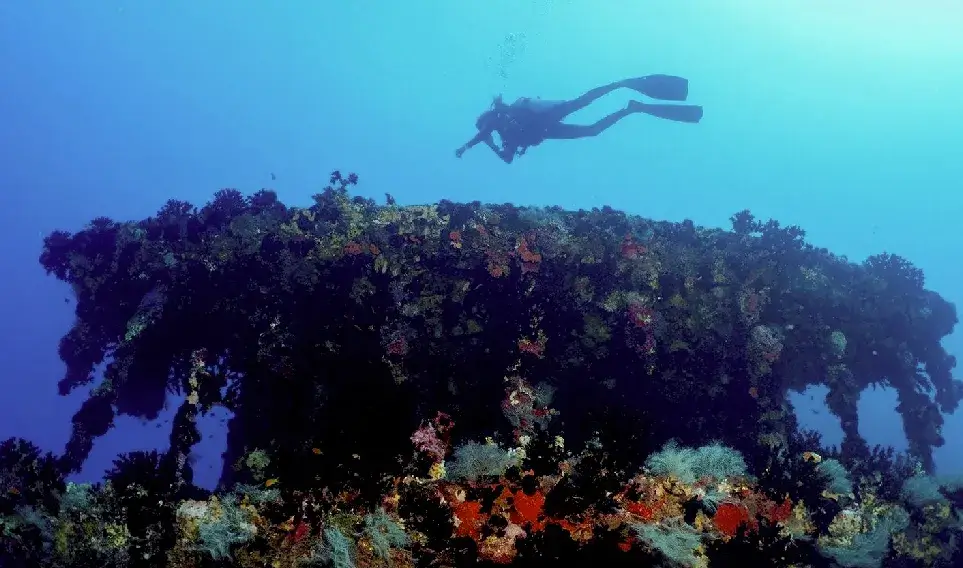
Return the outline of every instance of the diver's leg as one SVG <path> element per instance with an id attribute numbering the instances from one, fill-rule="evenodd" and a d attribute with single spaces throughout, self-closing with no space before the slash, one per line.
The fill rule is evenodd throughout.
<path id="1" fill-rule="evenodd" d="M 612 113 L 593 124 L 589 125 L 576 125 L 560 123 L 556 123 L 549 126 L 544 133 L 545 139 L 572 139 L 595 136 L 615 124 L 623 118 L 638 111 L 628 109 L 627 107 Z"/>
<path id="2" fill-rule="evenodd" d="M 566 101 L 551 101 L 552 105 L 551 109 L 546 109 L 552 116 L 553 120 L 560 120 L 573 113 L 584 108 L 596 100 L 619 88 L 628 88 L 650 97 L 663 100 L 682 101 L 686 100 L 688 91 L 688 80 L 682 77 L 660 74 L 639 77 L 626 79 L 597 87 L 572 100 Z"/>
<path id="3" fill-rule="evenodd" d="M 697 105 L 650 104 L 637 101 L 629 101 L 627 109 L 634 112 L 640 112 L 661 118 L 678 122 L 694 123 L 698 123 L 701 119 L 703 115 L 703 108 Z"/>
<path id="4" fill-rule="evenodd" d="M 645 96 L 657 99 L 673 101 L 686 101 L 688 92 L 688 80 L 682 77 L 662 74 L 654 74 L 635 78 L 626 79 L 620 82 L 620 86 L 632 89 Z"/>
<path id="5" fill-rule="evenodd" d="M 582 109 L 603 96 L 617 89 L 625 86 L 624 81 L 620 81 L 595 88 L 574 99 L 565 101 L 558 101 L 549 112 L 551 113 L 554 120 L 559 121 L 569 115 Z"/>

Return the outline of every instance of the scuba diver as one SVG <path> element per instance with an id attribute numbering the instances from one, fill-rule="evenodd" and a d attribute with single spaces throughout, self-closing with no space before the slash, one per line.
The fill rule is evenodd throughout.
<path id="1" fill-rule="evenodd" d="M 582 109 L 603 96 L 619 88 L 628 88 L 648 97 L 668 101 L 685 101 L 688 93 L 688 79 L 676 76 L 657 74 L 623 80 L 595 88 L 575 99 L 563 101 L 552 101 L 535 98 L 521 98 L 507 106 L 500 96 L 495 97 L 490 109 L 481 114 L 476 121 L 477 135 L 454 152 L 459 159 L 465 151 L 482 142 L 489 146 L 505 163 L 512 163 L 515 157 L 524 155 L 527 149 L 549 139 L 571 139 L 595 136 L 630 114 L 641 113 L 679 122 L 696 123 L 701 120 L 703 113 L 702 107 L 697 105 L 652 104 L 634 100 L 630 101 L 625 108 L 610 114 L 591 125 L 575 125 L 562 122 L 568 115 Z M 501 148 L 496 144 L 492 135 L 496 131 L 501 139 Z"/>

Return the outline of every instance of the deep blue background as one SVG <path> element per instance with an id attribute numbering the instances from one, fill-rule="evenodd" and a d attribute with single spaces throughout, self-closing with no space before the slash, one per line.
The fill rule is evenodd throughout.
<path id="1" fill-rule="evenodd" d="M 43 273 L 37 262 L 43 236 L 56 228 L 76 230 L 96 215 L 135 220 L 152 214 L 170 197 L 202 203 L 220 187 L 273 188 L 290 204 L 305 205 L 336 167 L 361 174 L 360 194 L 380 198 L 389 191 L 403 204 L 449 199 L 588 207 L 606 204 L 656 218 L 727 227 L 729 215 L 743 208 L 807 229 L 810 241 L 856 260 L 884 250 L 906 256 L 926 271 L 928 286 L 958 303 L 962 300 L 963 130 L 958 94 L 963 84 L 963 8 L 956 2 L 905 3 L 741 0 L 732 2 L 616 0 L 441 2 L 427 0 L 326 2 L 32 0 L 0 3 L 0 238 L 5 245 L 0 267 L 0 437 L 20 435 L 58 452 L 69 434 L 69 419 L 87 392 L 60 399 L 54 387 L 62 372 L 55 345 L 72 321 L 68 289 Z M 618 78 L 658 72 L 684 75 L 691 80 L 690 99 L 706 107 L 704 123 L 693 127 L 634 115 L 595 140 L 548 142 L 508 167 L 481 146 L 457 161 L 452 151 L 473 134 L 473 120 L 495 94 L 567 98 Z M 81 478 L 97 479 L 118 452 L 165 445 L 167 415 L 159 426 L 125 418 L 98 444 Z M 905 446 L 892 392 L 867 390 L 861 402 L 862 432 L 870 441 Z M 224 439 L 216 421 L 207 421 L 199 459 L 199 482 L 212 485 Z M 947 445 L 935 454 L 942 472 L 963 471 L 963 416 L 954 416 L 946 426 Z M 838 441 L 837 421 L 805 394 L 801 419 Z M 591 121 L 626 104 L 628 94 L 612 94 L 574 118 Z M 959 332 L 946 342 L 952 353 L 963 356 L 963 337 Z"/>

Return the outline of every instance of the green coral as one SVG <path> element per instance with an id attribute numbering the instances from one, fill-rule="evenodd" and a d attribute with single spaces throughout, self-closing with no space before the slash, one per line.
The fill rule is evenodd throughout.
<path id="1" fill-rule="evenodd" d="M 93 486 L 88 483 L 80 483 L 68 482 L 65 487 L 65 491 L 60 498 L 60 504 L 62 512 L 85 512 L 91 509 L 93 505 Z"/>
<path id="2" fill-rule="evenodd" d="M 440 215 L 436 204 L 418 205 L 401 207 L 395 206 L 384 207 L 379 210 L 374 222 L 378 225 L 393 225 L 401 235 L 414 235 L 424 237 L 438 236 L 450 223 L 449 215 Z"/>
<path id="3" fill-rule="evenodd" d="M 323 535 L 323 544 L 319 556 L 322 562 L 329 564 L 334 568 L 354 568 L 354 544 L 340 529 L 333 527 L 329 527 L 324 530 Z"/>
<path id="4" fill-rule="evenodd" d="M 105 565 L 127 565 L 129 558 L 128 549 L 131 542 L 131 535 L 122 512 L 109 505 L 115 496 L 109 482 L 99 489 L 89 484 L 69 482 L 60 496 L 60 513 L 57 518 L 41 520 L 37 517 L 27 522 L 33 523 L 42 522 L 41 532 L 49 537 L 53 554 L 59 561 L 71 566 L 79 561 L 94 562 Z"/>
<path id="5" fill-rule="evenodd" d="M 845 335 L 842 331 L 836 330 L 830 334 L 830 341 L 833 352 L 838 358 L 844 355 L 847 347 L 847 339 Z"/>
<path id="6" fill-rule="evenodd" d="M 648 546 L 665 556 L 668 560 L 681 566 L 694 568 L 702 564 L 700 551 L 701 537 L 695 530 L 681 522 L 677 521 L 669 525 L 633 523 L 630 527 L 640 540 Z"/>
<path id="7" fill-rule="evenodd" d="M 681 447 L 671 440 L 659 451 L 648 457 L 645 464 L 653 475 L 662 476 L 672 476 L 685 483 L 693 483 L 702 478 L 714 478 L 720 480 L 733 477 L 743 477 L 747 475 L 747 466 L 742 456 L 734 450 L 716 443 L 695 449 Z"/>
<path id="8" fill-rule="evenodd" d="M 373 513 L 366 515 L 364 522 L 364 532 L 369 537 L 372 548 L 376 556 L 386 560 L 389 558 L 391 548 L 402 548 L 408 545 L 409 539 L 403 528 L 388 516 L 383 509 L 379 509 Z"/>
<path id="9" fill-rule="evenodd" d="M 880 568 L 887 552 L 892 534 L 903 531 L 909 524 L 909 517 L 906 512 L 900 509 L 891 509 L 876 519 L 868 531 L 857 533 L 848 544 L 824 546 L 820 547 L 820 553 L 832 559 L 840 566 L 847 568 Z"/>
<path id="10" fill-rule="evenodd" d="M 215 498 L 207 503 L 184 503 L 177 513 L 182 517 L 195 519 L 197 528 L 198 542 L 197 549 L 207 553 L 215 560 L 231 558 L 231 547 L 250 541 L 255 536 L 256 530 L 248 515 L 240 506 L 235 496 L 229 494 L 221 502 Z"/>
<path id="11" fill-rule="evenodd" d="M 250 452 L 245 459 L 245 464 L 251 471 L 254 478 L 260 480 L 264 478 L 264 472 L 271 462 L 270 456 L 263 450 L 257 449 Z"/>
<path id="12" fill-rule="evenodd" d="M 826 459 L 819 464 L 818 469 L 828 480 L 828 485 L 827 489 L 832 493 L 838 495 L 848 495 L 853 493 L 853 485 L 848 472 L 844 466 L 838 460 L 832 459 Z"/>
<path id="13" fill-rule="evenodd" d="M 494 443 L 467 442 L 454 450 L 453 459 L 444 465 L 450 479 L 462 479 L 474 481 L 481 477 L 494 476 L 502 476 L 508 468 L 517 462 L 517 458 Z"/>
<path id="14" fill-rule="evenodd" d="M 235 487 L 235 491 L 250 503 L 256 505 L 262 505 L 268 503 L 280 501 L 281 496 L 280 491 L 275 488 L 266 488 L 259 485 L 239 484 Z"/>

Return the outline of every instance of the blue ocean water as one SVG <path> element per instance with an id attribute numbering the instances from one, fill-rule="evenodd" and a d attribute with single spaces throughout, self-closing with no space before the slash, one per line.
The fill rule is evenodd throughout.
<path id="1" fill-rule="evenodd" d="M 962 160 L 963 125 L 957 93 L 963 86 L 963 7 L 957 3 L 769 2 L 494 0 L 483 2 L 246 2 L 169 0 L 65 2 L 39 1 L 0 3 L 0 167 L 2 262 L 0 305 L 0 439 L 16 435 L 58 452 L 69 436 L 70 417 L 88 393 L 57 397 L 56 383 L 63 373 L 56 343 L 72 322 L 70 291 L 43 272 L 37 261 L 43 236 L 55 229 L 75 230 L 97 215 L 136 220 L 154 213 L 169 197 L 204 203 L 218 187 L 273 188 L 287 204 L 306 204 L 334 168 L 360 173 L 359 194 L 381 199 L 387 191 L 403 204 L 449 199 L 579 207 L 607 205 L 652 218 L 728 227 L 728 216 L 742 209 L 806 229 L 809 241 L 857 261 L 883 250 L 905 256 L 926 272 L 928 287 L 963 306 Z M 608 82 L 650 73 L 669 73 L 690 79 L 689 100 L 706 108 L 700 125 L 681 124 L 642 115 L 631 116 L 596 138 L 545 142 L 508 166 L 481 145 L 457 160 L 453 151 L 473 135 L 475 118 L 496 96 L 566 99 Z M 124 417 L 100 440 L 79 479 L 97 480 L 119 452 L 165 446 L 169 412 L 154 424 Z M 906 447 L 892 392 L 866 390 L 860 402 L 861 433 L 871 442 Z M 196 467 L 199 485 L 214 485 L 224 444 L 220 415 L 206 419 Z M 946 417 L 946 445 L 935 452 L 940 473 L 963 472 L 963 418 L 963 413 Z M 797 395 L 800 420 L 838 442 L 840 428 L 815 391 Z M 615 92 L 575 115 L 573 121 L 592 122 L 625 105 L 632 93 Z M 952 353 L 963 356 L 963 334 L 956 332 L 945 344 Z"/>

